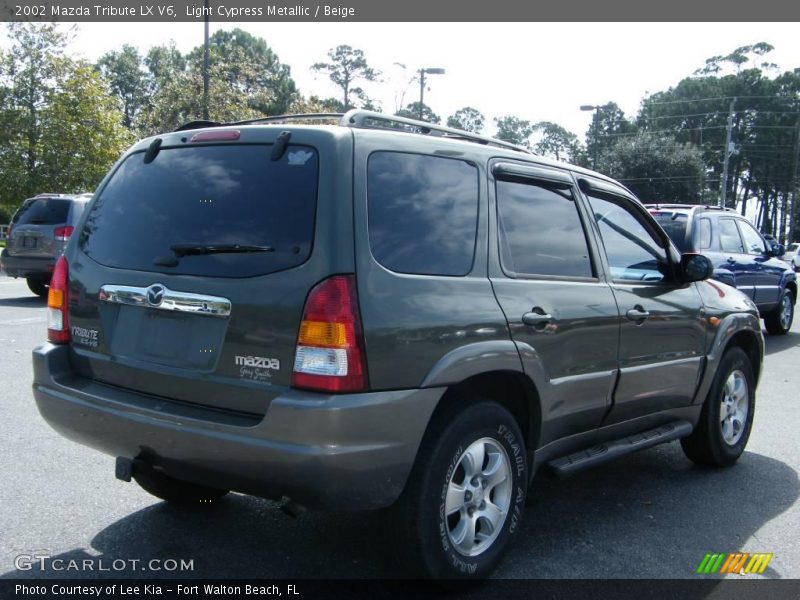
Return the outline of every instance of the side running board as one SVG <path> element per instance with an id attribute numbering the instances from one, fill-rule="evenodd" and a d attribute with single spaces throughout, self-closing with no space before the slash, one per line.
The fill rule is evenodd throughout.
<path id="1" fill-rule="evenodd" d="M 555 475 L 561 477 L 569 475 L 580 470 L 600 464 L 630 453 L 688 436 L 693 430 L 692 424 L 687 421 L 674 421 L 650 430 L 634 434 L 620 439 L 602 443 L 591 447 L 553 460 L 547 463 L 547 468 Z"/>

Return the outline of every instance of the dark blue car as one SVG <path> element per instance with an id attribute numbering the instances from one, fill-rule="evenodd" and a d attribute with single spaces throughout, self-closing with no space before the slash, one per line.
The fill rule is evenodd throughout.
<path id="1" fill-rule="evenodd" d="M 675 204 L 648 204 L 647 208 L 664 229 L 681 252 L 696 252 L 706 255 L 714 264 L 714 278 L 746 293 L 757 305 L 769 334 L 785 335 L 791 327 L 797 295 L 796 275 L 791 266 L 777 257 L 782 256 L 784 250 L 782 246 L 768 242 L 747 219 L 735 211 L 716 207 Z"/>

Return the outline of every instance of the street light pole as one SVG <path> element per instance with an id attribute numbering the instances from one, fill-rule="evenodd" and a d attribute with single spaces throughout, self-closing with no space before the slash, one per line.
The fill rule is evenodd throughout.
<path id="1" fill-rule="evenodd" d="M 445 74 L 445 69 L 441 68 L 419 68 L 420 80 L 420 99 L 419 103 L 418 112 L 419 120 L 423 120 L 425 77 L 426 74 Z"/>
<path id="2" fill-rule="evenodd" d="M 605 108 L 605 105 L 580 105 L 580 111 L 594 111 L 593 120 L 593 136 L 594 140 L 593 159 L 592 168 L 596 171 L 597 165 L 598 148 L 599 128 L 599 113 L 602 108 Z"/>
<path id="3" fill-rule="evenodd" d="M 209 53 L 209 0 L 205 0 L 204 21 L 204 44 L 203 67 L 203 120 L 209 120 L 209 64 L 210 60 Z"/>

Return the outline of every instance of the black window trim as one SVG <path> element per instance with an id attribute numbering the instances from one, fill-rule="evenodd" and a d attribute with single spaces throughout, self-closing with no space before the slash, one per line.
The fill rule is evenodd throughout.
<path id="1" fill-rule="evenodd" d="M 480 230 L 481 198 L 481 169 L 475 161 L 460 155 L 456 156 L 441 154 L 436 151 L 432 153 L 428 152 L 411 151 L 402 149 L 393 149 L 380 148 L 369 151 L 364 164 L 364 192 L 367 239 L 367 248 L 374 263 L 389 272 L 397 275 L 413 277 L 444 277 L 454 279 L 461 279 L 473 276 L 476 266 L 478 243 L 478 237 Z M 454 160 L 462 162 L 474 168 L 476 172 L 476 182 L 477 202 L 475 220 L 475 234 L 470 264 L 466 272 L 459 275 L 420 273 L 411 273 L 393 270 L 379 261 L 373 252 L 370 234 L 369 219 L 369 187 L 368 182 L 370 161 L 373 155 L 379 153 L 386 153 L 411 155 Z"/>
<path id="2" fill-rule="evenodd" d="M 583 193 L 591 214 L 592 221 L 595 225 L 600 249 L 606 262 L 608 280 L 616 284 L 627 285 L 666 286 L 674 286 L 678 280 L 676 271 L 677 265 L 671 250 L 672 246 L 667 234 L 653 225 L 655 221 L 649 211 L 632 196 L 622 189 L 609 183 L 590 180 L 580 176 L 578 180 L 579 187 Z M 611 273 L 607 250 L 592 210 L 589 196 L 594 196 L 615 204 L 632 215 L 655 241 L 659 241 L 664 245 L 659 246 L 665 253 L 672 276 L 658 281 L 653 281 L 613 278 Z"/>
<path id="3" fill-rule="evenodd" d="M 514 163 L 500 162 L 492 165 L 491 171 L 494 176 L 493 187 L 497 236 L 497 243 L 498 261 L 503 274 L 510 279 L 521 280 L 567 281 L 572 282 L 599 283 L 600 279 L 598 274 L 600 270 L 590 240 L 586 222 L 579 203 L 576 187 L 572 178 L 569 174 L 545 167 L 522 165 Z M 500 210 L 497 191 L 497 181 L 505 181 L 553 189 L 570 190 L 572 197 L 572 201 L 575 206 L 579 222 L 582 228 L 589 258 L 590 268 L 594 275 L 589 277 L 579 276 L 520 273 L 510 269 L 504 264 L 502 246 L 504 234 L 501 230 Z"/>

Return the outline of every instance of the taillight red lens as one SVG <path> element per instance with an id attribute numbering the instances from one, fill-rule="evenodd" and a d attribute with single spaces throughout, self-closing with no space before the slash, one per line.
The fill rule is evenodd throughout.
<path id="1" fill-rule="evenodd" d="M 367 390 L 368 384 L 364 338 L 359 313 L 355 275 L 337 275 L 322 281 L 313 288 L 307 298 L 298 337 L 292 381 L 293 387 L 330 392 L 353 392 Z"/>
<path id="2" fill-rule="evenodd" d="M 11 235 L 11 227 L 10 223 L 7 227 L 6 232 L 6 238 L 7 240 L 10 239 Z"/>
<path id="3" fill-rule="evenodd" d="M 67 310 L 68 300 L 68 262 L 63 255 L 57 260 L 50 283 L 48 294 L 48 340 L 53 343 L 62 344 L 70 342 L 70 336 Z"/>
<path id="4" fill-rule="evenodd" d="M 54 229 L 54 236 L 57 241 L 67 241 L 70 237 L 74 230 L 74 226 L 62 226 Z"/>

